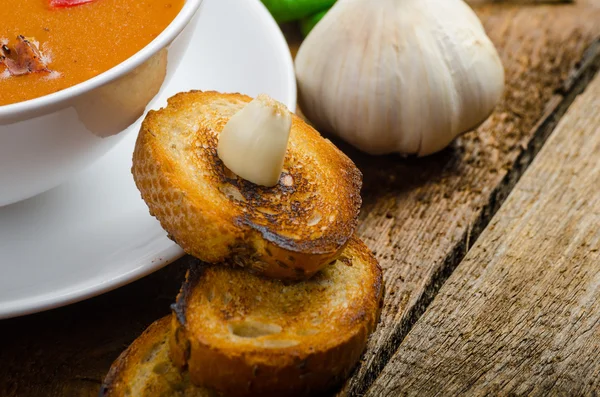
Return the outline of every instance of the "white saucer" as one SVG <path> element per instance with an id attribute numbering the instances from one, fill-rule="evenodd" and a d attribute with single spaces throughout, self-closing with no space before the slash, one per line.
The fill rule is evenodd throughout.
<path id="1" fill-rule="evenodd" d="M 130 171 L 132 151 L 139 123 L 126 131 L 127 135 L 119 145 L 72 181 L 38 197 L 0 209 L 0 318 L 8 318 L 57 307 L 98 295 L 147 275 L 181 256 L 183 251 L 171 241 L 155 219 L 151 217 L 134 184 Z M 253 96 L 264 92 L 283 102 L 294 111 L 296 102 L 296 87 L 292 61 L 287 44 L 278 27 L 259 0 L 205 0 L 198 25 L 189 49 L 176 75 L 150 107 L 155 109 L 164 106 L 167 98 L 177 92 L 193 89 L 212 89 L 228 92 L 241 92 Z"/>

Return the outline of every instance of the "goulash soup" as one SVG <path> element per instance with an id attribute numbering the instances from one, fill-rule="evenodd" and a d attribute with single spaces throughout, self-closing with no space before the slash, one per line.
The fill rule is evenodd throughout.
<path id="1" fill-rule="evenodd" d="M 184 0 L 0 0 L 0 106 L 40 97 L 69 87 L 89 79 L 115 66 L 133 55 L 149 43 L 163 31 L 181 10 Z"/>

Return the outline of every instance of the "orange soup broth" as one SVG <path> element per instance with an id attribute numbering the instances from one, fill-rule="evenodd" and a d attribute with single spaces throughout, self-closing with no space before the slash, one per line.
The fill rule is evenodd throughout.
<path id="1" fill-rule="evenodd" d="M 51 61 L 47 66 L 53 73 L 36 73 L 20 76 L 10 76 L 4 66 L 0 64 L 0 105 L 10 104 L 46 95 L 69 87 L 89 79 L 117 65 L 133 55 L 157 37 L 172 21 L 182 8 L 184 0 L 98 0 L 94 2 L 69 8 L 50 8 L 48 0 L 1 0 L 0 9 L 0 41 L 8 40 L 9 47 L 15 44 L 17 35 L 33 38 L 38 42 L 41 53 Z"/>

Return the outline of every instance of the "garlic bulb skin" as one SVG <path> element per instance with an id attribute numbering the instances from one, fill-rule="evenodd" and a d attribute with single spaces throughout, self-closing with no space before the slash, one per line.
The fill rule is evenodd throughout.
<path id="1" fill-rule="evenodd" d="M 504 86 L 504 71 L 496 49 L 487 36 L 479 19 L 463 0 L 340 0 L 312 31 L 300 47 L 295 61 L 299 92 L 300 106 L 306 117 L 321 130 L 331 132 L 367 153 L 376 154 L 396 153 L 426 155 L 442 150 L 458 135 L 474 128 L 485 120 L 502 97 Z"/>

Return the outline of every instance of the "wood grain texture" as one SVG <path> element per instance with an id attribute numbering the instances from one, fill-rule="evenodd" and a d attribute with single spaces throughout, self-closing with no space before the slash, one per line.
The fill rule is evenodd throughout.
<path id="1" fill-rule="evenodd" d="M 355 154 L 346 148 L 364 173 L 363 206 L 359 234 L 376 253 L 384 271 L 387 292 L 380 325 L 370 342 L 362 363 L 341 394 L 359 395 L 365 392 L 448 276 L 463 257 L 516 182 L 572 99 L 574 85 L 583 70 L 592 70 L 598 67 L 598 45 L 593 45 L 586 62 L 577 67 L 584 51 L 600 33 L 600 7 L 578 4 L 574 5 L 544 6 L 484 5 L 475 8 L 491 39 L 498 48 L 505 66 L 507 84 L 504 99 L 492 116 L 478 129 L 461 137 L 452 147 L 436 156 L 401 161 L 395 156 L 376 158 Z"/>
<path id="2" fill-rule="evenodd" d="M 425 314 L 416 324 L 368 394 L 373 396 L 426 395 L 454 395 L 462 392 L 471 395 L 597 395 L 600 387 L 600 74 L 582 96 L 578 97 L 544 147 L 468 255 L 451 276 Z"/>
<path id="3" fill-rule="evenodd" d="M 452 147 L 437 155 L 422 159 L 404 159 L 397 156 L 374 157 L 363 155 L 340 143 L 341 147 L 351 155 L 365 175 L 364 204 L 359 233 L 376 253 L 386 273 L 387 292 L 381 323 L 356 374 L 346 386 L 345 393 L 358 394 L 365 390 L 387 362 L 407 332 L 496 210 L 577 92 L 597 65 L 597 46 L 582 56 L 598 32 L 596 22 L 600 14 L 596 0 L 590 7 L 579 2 L 574 5 L 549 6 L 479 5 L 477 11 L 501 53 L 507 70 L 507 94 L 497 112 L 479 129 L 460 138 Z M 186 263 L 184 259 L 138 282 L 92 300 L 41 314 L 0 322 L 0 396 L 94 396 L 112 360 L 149 324 L 169 311 L 169 304 L 174 301 Z M 291 46 L 297 48 L 297 39 Z"/>

